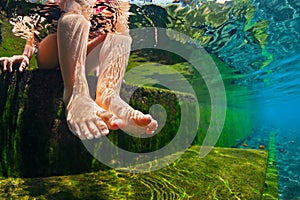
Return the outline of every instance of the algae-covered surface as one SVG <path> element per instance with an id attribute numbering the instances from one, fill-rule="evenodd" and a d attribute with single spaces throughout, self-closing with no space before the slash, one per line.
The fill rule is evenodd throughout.
<path id="1" fill-rule="evenodd" d="M 199 158 L 199 146 L 193 146 L 186 151 L 177 161 L 170 165 L 157 171 L 146 173 L 135 174 L 117 171 L 113 169 L 96 172 L 65 176 L 59 176 L 40 178 L 0 178 L 0 198 L 15 199 L 103 199 L 227 199 L 260 199 L 264 184 L 267 162 L 267 151 L 259 150 L 249 150 L 222 148 L 214 148 L 205 158 Z"/>
<path id="2" fill-rule="evenodd" d="M 268 164 L 266 177 L 264 193 L 263 192 L 263 197 L 262 199 L 270 200 L 274 200 L 278 199 L 278 172 L 276 164 L 276 139 L 275 141 L 276 135 L 275 137 L 276 132 L 273 130 L 270 134 L 269 138 L 268 159 Z"/>

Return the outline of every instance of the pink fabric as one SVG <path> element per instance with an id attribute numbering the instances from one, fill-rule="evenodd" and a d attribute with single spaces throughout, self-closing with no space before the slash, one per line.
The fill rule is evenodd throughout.
<path id="1" fill-rule="evenodd" d="M 106 6 L 102 6 L 94 9 L 94 14 L 99 14 L 100 13 L 107 8 Z"/>

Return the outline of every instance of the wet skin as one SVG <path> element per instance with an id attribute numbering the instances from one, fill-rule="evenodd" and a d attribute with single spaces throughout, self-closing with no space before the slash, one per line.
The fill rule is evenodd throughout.
<path id="1" fill-rule="evenodd" d="M 60 66 L 64 82 L 64 102 L 66 106 L 66 115 L 69 127 L 74 134 L 81 139 L 89 139 L 98 138 L 109 133 L 109 129 L 114 130 L 120 128 L 124 130 L 142 133 L 145 132 L 151 134 L 157 129 L 157 123 L 150 115 L 146 115 L 139 111 L 134 109 L 121 99 L 119 95 L 120 89 L 127 63 L 129 52 L 121 53 L 116 60 L 116 62 L 105 62 L 110 55 L 118 53 L 121 47 L 125 46 L 127 50 L 130 49 L 131 39 L 128 34 L 119 34 L 109 33 L 109 42 L 107 39 L 107 34 L 102 35 L 89 42 L 87 40 L 88 28 L 86 20 L 82 18 L 78 27 L 79 15 L 67 15 L 61 22 L 64 26 L 59 30 L 57 34 L 50 34 L 39 43 L 37 58 L 39 68 L 44 69 L 52 69 Z M 100 53 L 100 67 L 104 68 L 99 70 L 102 72 L 99 74 L 95 101 L 90 97 L 86 80 L 84 63 L 86 55 L 94 48 L 102 42 L 109 44 L 107 49 L 102 49 Z M 74 32 L 73 37 L 68 41 L 65 33 Z M 76 20 L 76 25 L 67 26 L 62 23 L 72 24 L 72 20 Z M 4 67 L 17 60 L 8 60 L 6 64 Z M 120 42 L 124 45 L 119 46 Z"/>

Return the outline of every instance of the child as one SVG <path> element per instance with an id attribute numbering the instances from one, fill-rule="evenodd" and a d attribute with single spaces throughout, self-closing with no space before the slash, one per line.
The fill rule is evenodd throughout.
<path id="1" fill-rule="evenodd" d="M 73 133 L 81 139 L 89 139 L 98 138 L 109 133 L 109 129 L 137 130 L 151 134 L 157 129 L 157 122 L 148 114 L 144 114 L 137 110 L 135 110 L 120 98 L 119 94 L 130 52 L 131 40 L 127 20 L 129 7 L 129 3 L 121 0 L 103 0 L 99 1 L 89 0 L 62 0 L 59 2 L 55 2 L 63 12 L 58 21 L 57 32 L 50 34 L 46 37 L 35 47 L 35 28 L 25 34 L 27 39 L 23 54 L 10 57 L 0 58 L 0 62 L 2 62 L 4 71 L 8 70 L 12 72 L 12 65 L 15 63 L 20 63 L 19 71 L 23 71 L 29 63 L 29 59 L 33 56 L 36 47 L 38 49 L 37 58 L 40 69 L 49 69 L 59 66 L 61 71 L 64 83 L 64 93 L 63 98 L 66 108 L 66 115 L 69 128 Z M 88 85 L 85 72 L 86 57 L 93 49 L 101 44 L 99 55 L 99 69 L 97 70 L 98 80 L 95 101 L 90 97 Z M 94 31 L 90 31 L 90 21 L 92 16 L 101 16 L 100 19 L 105 19 L 97 25 L 98 29 Z"/>

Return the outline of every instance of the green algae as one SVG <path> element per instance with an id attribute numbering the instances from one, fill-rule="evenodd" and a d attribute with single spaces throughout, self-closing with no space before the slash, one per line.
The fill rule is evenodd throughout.
<path id="1" fill-rule="evenodd" d="M 262 63 L 260 68 L 263 68 L 268 65 L 273 61 L 273 55 L 267 51 L 267 41 L 269 36 L 267 32 L 268 26 L 269 26 L 269 22 L 266 20 L 261 20 L 263 21 L 259 21 L 252 25 L 251 29 L 250 29 L 254 36 L 256 38 L 260 45 L 262 50 L 262 54 L 265 58 L 265 61 Z"/>
<path id="2" fill-rule="evenodd" d="M 48 177 L 42 178 L 14 178 L 0 179 L 0 198 L 37 199 L 142 199 L 237 199 L 259 199 L 264 185 L 265 169 L 267 165 L 267 152 L 260 150 L 249 150 L 218 148 L 214 148 L 209 155 L 203 158 L 198 157 L 199 146 L 193 146 L 184 153 L 180 159 L 166 167 L 157 171 L 141 174 L 134 174 L 117 171 L 113 169 L 76 175 Z"/>
<path id="3" fill-rule="evenodd" d="M 261 63 L 260 68 L 263 68 L 269 64 L 274 60 L 273 55 L 267 51 L 267 44 L 269 36 L 268 31 L 269 21 L 267 20 L 255 21 L 254 18 L 255 10 L 254 6 L 249 6 L 245 14 L 246 22 L 244 26 L 244 31 L 247 32 L 251 32 L 259 43 L 262 50 L 261 54 L 264 56 L 265 60 Z"/>
<path id="4" fill-rule="evenodd" d="M 1 141 L 6 143 L 5 145 L 1 145 L 1 157 L 3 161 L 2 166 L 2 172 L 7 175 L 18 176 L 18 172 L 20 168 L 20 153 L 19 155 L 20 148 L 19 144 L 20 140 L 19 127 L 23 119 L 24 104 L 26 101 L 25 89 L 24 88 L 26 84 L 22 80 L 19 74 L 17 72 L 6 77 L 2 76 L 0 84 L 1 84 L 0 89 L 3 92 L 0 94 L 6 94 L 0 97 L 7 99 L 1 103 L 1 109 L 0 114 L 1 116 L 0 133 L 7 133 L 0 135 Z M 10 166 L 6 172 L 3 168 L 9 166 Z"/>
<path id="5" fill-rule="evenodd" d="M 95 160 L 86 150 L 81 142 L 69 131 L 64 114 L 64 108 L 62 100 L 63 84 L 60 72 L 56 70 L 32 70 L 21 73 L 2 73 L 1 76 L 0 92 L 2 97 L 0 100 L 1 109 L 0 113 L 1 119 L 0 130 L 1 166 L 2 176 L 24 177 L 25 176 L 43 176 L 78 173 L 102 169 L 106 168 Z M 167 122 L 160 132 L 154 136 L 148 139 L 133 137 L 120 131 L 111 132 L 108 137 L 113 143 L 124 149 L 134 152 L 150 152 L 161 148 L 171 141 L 176 134 L 180 125 L 181 107 L 183 107 L 189 112 L 194 111 L 197 104 L 193 96 L 189 94 L 180 93 L 176 94 L 167 90 L 144 87 L 135 88 L 126 84 L 122 87 L 121 96 L 124 98 L 130 100 L 130 104 L 137 109 L 147 113 L 152 105 L 158 104 L 164 107 L 167 118 Z M 155 118 L 164 118 L 164 113 L 160 111 L 153 114 Z M 190 127 L 186 127 L 186 133 L 194 133 L 196 136 L 196 130 L 191 130 Z M 77 162 L 85 163 L 75 167 L 73 166 Z M 133 89 L 136 91 L 130 96 Z M 182 103 L 178 104 L 179 98 Z"/>
<path id="6" fill-rule="evenodd" d="M 16 53 L 21 54 L 22 54 L 23 50 L 23 46 L 25 45 L 25 40 L 15 36 L 12 33 L 12 26 L 11 26 L 6 18 L 0 16 L 1 19 L 2 17 L 1 28 L 1 33 L 2 39 L 0 49 L 0 57 L 8 56 L 12 56 L 16 54 Z"/>
<path id="7" fill-rule="evenodd" d="M 273 200 L 278 199 L 278 172 L 276 164 L 276 131 L 274 130 L 273 129 L 269 136 L 268 155 L 268 165 L 266 173 L 266 180 L 264 190 L 262 197 L 263 200 Z"/>

